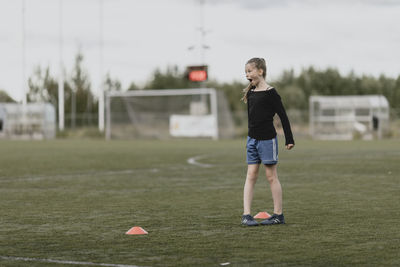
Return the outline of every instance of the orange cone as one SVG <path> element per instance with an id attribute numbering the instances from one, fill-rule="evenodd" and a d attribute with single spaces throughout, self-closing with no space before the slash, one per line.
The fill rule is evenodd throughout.
<path id="1" fill-rule="evenodd" d="M 136 227 L 132 227 L 129 231 L 126 232 L 127 235 L 142 235 L 147 234 L 149 233 L 142 228 L 137 226 L 134 226 Z"/>
<path id="2" fill-rule="evenodd" d="M 259 219 L 267 219 L 272 216 L 266 212 L 259 212 L 258 214 L 254 216 L 254 218 Z"/>

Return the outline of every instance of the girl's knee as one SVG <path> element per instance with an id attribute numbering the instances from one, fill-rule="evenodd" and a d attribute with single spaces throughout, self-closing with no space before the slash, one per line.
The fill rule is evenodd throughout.
<path id="1" fill-rule="evenodd" d="M 273 183 L 274 181 L 278 180 L 277 176 L 272 174 L 268 175 L 266 175 L 266 177 L 269 183 Z"/>
<path id="2" fill-rule="evenodd" d="M 265 172 L 267 180 L 271 183 L 278 179 L 276 167 L 276 165 L 272 165 L 274 166 L 266 166 L 266 172 Z"/>
<path id="3" fill-rule="evenodd" d="M 259 169 L 259 165 L 249 165 L 247 171 L 247 175 L 246 179 L 250 180 L 251 181 L 256 181 L 258 177 Z"/>
<path id="4" fill-rule="evenodd" d="M 248 172 L 247 175 L 246 179 L 252 182 L 255 182 L 256 181 L 258 177 L 258 173 L 252 172 Z"/>
<path id="5" fill-rule="evenodd" d="M 278 177 L 276 172 L 266 172 L 266 177 L 268 181 L 268 182 L 272 183 L 277 180 L 278 180 Z"/>

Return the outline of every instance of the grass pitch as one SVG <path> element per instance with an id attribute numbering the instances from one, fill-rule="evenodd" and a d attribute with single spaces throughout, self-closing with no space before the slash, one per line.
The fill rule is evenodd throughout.
<path id="1" fill-rule="evenodd" d="M 240 227 L 242 208 L 242 193 L 246 170 L 245 155 L 245 140 L 221 141 L 199 140 L 149 141 L 84 141 L 59 140 L 42 142 L 0 141 L 0 266 L 62 266 L 63 264 L 16 260 L 8 257 L 18 257 L 67 261 L 148 266 L 217 266 L 229 262 L 231 266 L 293 265 L 299 266 L 384 265 L 400 265 L 398 254 L 400 243 L 399 221 L 400 187 L 400 144 L 398 140 L 370 142 L 334 142 L 298 141 L 293 151 L 284 151 L 281 140 L 278 172 L 283 188 L 286 225 L 251 227 Z M 273 211 L 271 196 L 262 168 L 256 187 L 252 212 Z M 129 236 L 124 233 L 134 226 L 141 226 L 150 233 L 144 236 Z M 186 163 L 189 157 L 202 156 L 199 161 L 213 166 L 206 168 Z"/>

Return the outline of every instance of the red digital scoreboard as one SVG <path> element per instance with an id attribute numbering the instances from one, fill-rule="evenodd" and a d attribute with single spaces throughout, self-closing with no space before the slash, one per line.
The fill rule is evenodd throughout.
<path id="1" fill-rule="evenodd" d="M 188 66 L 187 69 L 187 77 L 189 81 L 198 82 L 202 82 L 207 80 L 208 78 L 208 67 L 207 65 L 203 65 L 201 66 Z"/>

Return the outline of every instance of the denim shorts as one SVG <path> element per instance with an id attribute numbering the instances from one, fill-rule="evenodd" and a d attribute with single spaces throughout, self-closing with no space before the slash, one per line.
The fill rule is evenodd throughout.
<path id="1" fill-rule="evenodd" d="M 272 165 L 277 164 L 278 160 L 278 142 L 277 137 L 269 140 L 257 140 L 247 136 L 247 143 L 246 147 L 247 151 L 247 164 L 258 164 L 262 163 L 266 165 Z"/>

